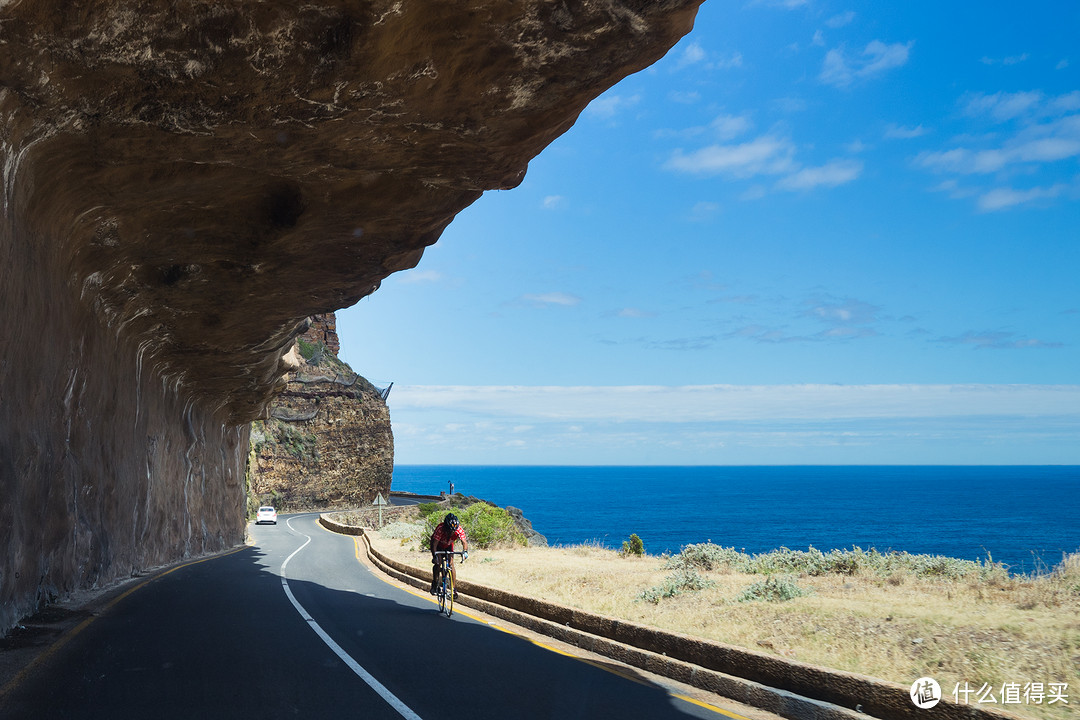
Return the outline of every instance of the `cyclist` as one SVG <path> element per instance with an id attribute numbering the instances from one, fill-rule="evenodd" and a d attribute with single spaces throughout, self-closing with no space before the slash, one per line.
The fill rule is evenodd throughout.
<path id="1" fill-rule="evenodd" d="M 430 593 L 436 594 L 440 576 L 439 563 L 435 554 L 437 550 L 446 551 L 453 551 L 454 540 L 460 540 L 464 551 L 463 560 L 468 557 L 468 544 L 466 534 L 458 519 L 453 513 L 449 513 L 436 528 L 430 539 L 429 546 L 432 557 L 433 569 L 432 573 L 433 577 Z M 452 579 L 456 589 L 456 570 L 454 562 L 454 555 L 448 555 L 448 560 Z M 455 600 L 458 594 L 455 588 L 454 596 Z"/>

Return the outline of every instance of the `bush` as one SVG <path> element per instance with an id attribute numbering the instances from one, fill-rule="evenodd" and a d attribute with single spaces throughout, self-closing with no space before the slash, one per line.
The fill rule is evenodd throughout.
<path id="1" fill-rule="evenodd" d="M 466 533 L 470 547 L 485 549 L 500 545 L 527 545 L 527 539 L 517 528 L 512 517 L 506 510 L 483 502 L 478 502 L 463 508 L 452 508 Z M 431 536 L 450 510 L 431 502 L 434 509 L 423 518 L 423 531 L 419 538 L 421 549 L 426 550 Z"/>
<path id="2" fill-rule="evenodd" d="M 882 553 L 875 549 L 865 550 L 857 547 L 850 550 L 833 550 L 826 552 L 810 547 L 805 552 L 784 547 L 754 556 L 711 543 L 686 545 L 680 553 L 667 560 L 666 567 L 670 570 L 685 567 L 708 571 L 726 569 L 750 574 L 819 576 L 828 574 L 853 575 L 861 573 L 872 574 L 887 578 L 905 574 L 920 577 L 934 577 L 950 579 L 1005 579 L 1009 575 L 1006 566 L 989 560 L 980 562 L 930 555 L 914 555 L 904 552 L 891 552 Z"/>
<path id="3" fill-rule="evenodd" d="M 802 589 L 794 582 L 787 578 L 768 577 L 764 580 L 753 584 L 744 589 L 735 600 L 739 602 L 763 601 L 774 602 L 782 602 L 811 594 L 811 591 Z"/>
<path id="4" fill-rule="evenodd" d="M 422 517 L 426 518 L 434 513 L 444 509 L 443 506 L 435 502 L 430 502 L 428 503 L 420 503 L 417 507 Z"/>
<path id="5" fill-rule="evenodd" d="M 750 560 L 749 556 L 732 548 L 726 548 L 709 542 L 684 546 L 680 553 L 669 558 L 665 565 L 666 569 L 693 568 L 706 571 L 711 571 L 727 569 L 745 572 Z"/>
<path id="6" fill-rule="evenodd" d="M 702 577 L 693 569 L 681 568 L 667 576 L 661 584 L 648 589 L 639 594 L 637 599 L 647 601 L 657 605 L 662 599 L 676 596 L 688 592 L 695 592 L 715 586 L 714 582 Z"/>
<path id="7" fill-rule="evenodd" d="M 640 537 L 635 533 L 630 535 L 629 540 L 623 542 L 621 553 L 624 556 L 634 555 L 635 556 L 643 556 L 645 553 L 644 544 Z"/>

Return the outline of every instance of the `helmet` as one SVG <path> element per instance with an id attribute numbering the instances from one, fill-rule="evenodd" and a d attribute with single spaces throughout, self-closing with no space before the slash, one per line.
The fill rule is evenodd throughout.
<path id="1" fill-rule="evenodd" d="M 443 523 L 451 530 L 456 530 L 459 526 L 459 521 L 457 517 L 452 513 L 450 513 L 445 516 Z"/>

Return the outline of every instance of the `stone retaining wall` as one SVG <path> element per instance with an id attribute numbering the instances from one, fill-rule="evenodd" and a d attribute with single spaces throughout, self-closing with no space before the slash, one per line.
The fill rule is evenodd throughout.
<path id="1" fill-rule="evenodd" d="M 887 720 L 1021 720 L 1019 715 L 942 700 L 932 711 L 919 710 L 911 701 L 908 687 L 856 674 L 822 668 L 725 644 L 645 626 L 461 580 L 455 585 L 462 595 L 460 603 L 552 637 L 642 669 L 772 712 L 801 720 L 826 720 L 871 716 Z M 382 571 L 417 588 L 427 589 L 432 579 L 430 570 L 412 567 L 379 553 L 364 537 L 368 556 Z M 319 520 L 333 532 L 364 536 L 363 529 L 339 524 L 324 515 Z"/>

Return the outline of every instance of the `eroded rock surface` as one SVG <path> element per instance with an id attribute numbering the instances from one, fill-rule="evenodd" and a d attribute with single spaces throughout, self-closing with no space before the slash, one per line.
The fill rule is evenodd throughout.
<path id="1" fill-rule="evenodd" d="M 264 0 L 214 1 L 0 0 L 0 312 L 0 576 L 0 630 L 50 595 L 112 579 L 149 564 L 227 546 L 241 539 L 246 423 L 262 414 L 288 367 L 284 357 L 306 317 L 355 303 L 394 271 L 412 267 L 455 215 L 487 189 L 512 187 L 521 181 L 529 160 L 570 126 L 589 101 L 622 77 L 655 61 L 690 29 L 699 0 L 460 1 Z"/>
<path id="2" fill-rule="evenodd" d="M 269 503 L 282 512 L 368 507 L 379 493 L 388 499 L 392 478 L 394 450 L 390 416 L 382 388 L 377 388 L 335 356 L 339 347 L 334 313 L 316 316 L 310 328 L 299 339 L 301 358 L 299 368 L 288 375 L 286 388 L 270 402 L 268 417 L 252 424 L 248 474 L 250 485 L 249 508 Z"/>

